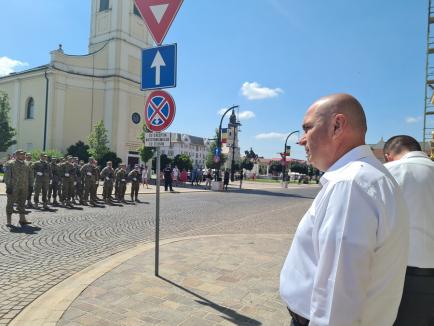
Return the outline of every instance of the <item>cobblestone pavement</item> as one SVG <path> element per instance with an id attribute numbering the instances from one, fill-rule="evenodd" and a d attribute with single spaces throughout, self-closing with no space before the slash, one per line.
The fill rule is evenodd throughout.
<path id="1" fill-rule="evenodd" d="M 24 307 L 50 288 L 66 278 L 92 264 L 115 253 L 128 249 L 139 243 L 152 241 L 154 232 L 154 196 L 147 195 L 139 197 L 143 202 L 137 205 L 126 205 L 122 207 L 90 208 L 67 210 L 61 208 L 55 212 L 32 211 L 28 218 L 35 223 L 31 227 L 7 229 L 3 224 L 0 229 L 0 325 L 9 323 Z M 248 190 L 224 193 L 201 193 L 163 194 L 161 205 L 161 238 L 205 234 L 248 233 L 271 233 L 284 230 L 292 233 L 299 219 L 317 191 L 318 187 L 307 187 L 302 189 L 268 190 Z M 5 213 L 6 197 L 0 197 L 1 221 L 5 221 Z"/>

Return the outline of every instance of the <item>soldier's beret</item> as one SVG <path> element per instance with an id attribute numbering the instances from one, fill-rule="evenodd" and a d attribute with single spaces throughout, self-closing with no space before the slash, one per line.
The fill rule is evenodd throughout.
<path id="1" fill-rule="evenodd" d="M 68 161 L 69 159 L 73 159 L 73 156 L 69 155 L 67 157 Z"/>
<path id="2" fill-rule="evenodd" d="M 21 149 L 19 149 L 15 151 L 15 153 L 16 155 L 21 154 L 26 154 L 26 152 Z"/>

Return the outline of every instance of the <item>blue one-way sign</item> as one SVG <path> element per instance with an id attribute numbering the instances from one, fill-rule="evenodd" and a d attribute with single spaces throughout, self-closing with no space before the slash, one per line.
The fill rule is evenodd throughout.
<path id="1" fill-rule="evenodd" d="M 177 53 L 177 44 L 171 44 L 142 50 L 142 73 L 141 90 L 149 90 L 176 87 L 176 75 Z"/>

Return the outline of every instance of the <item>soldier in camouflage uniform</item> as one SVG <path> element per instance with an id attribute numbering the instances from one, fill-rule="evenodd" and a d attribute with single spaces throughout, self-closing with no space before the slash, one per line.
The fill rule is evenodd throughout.
<path id="1" fill-rule="evenodd" d="M 114 173 L 115 177 L 114 181 L 115 197 L 118 200 L 120 200 L 119 191 L 118 192 L 119 188 L 119 183 L 116 177 L 117 174 L 121 168 L 121 164 L 115 169 Z"/>
<path id="2" fill-rule="evenodd" d="M 49 185 L 51 177 L 51 170 L 50 166 L 48 162 L 48 157 L 45 153 L 40 155 L 40 160 L 33 164 L 33 169 L 35 178 L 34 195 L 34 201 L 35 207 L 38 207 L 39 201 L 39 195 L 42 189 L 42 200 L 44 209 L 48 209 L 48 201 L 47 197 Z"/>
<path id="3" fill-rule="evenodd" d="M 58 164 L 59 160 L 55 157 L 54 156 L 51 160 L 50 164 L 51 172 L 51 177 L 48 195 L 48 200 L 50 204 L 51 200 L 51 197 L 53 197 L 53 205 L 60 205 L 57 201 L 57 196 L 59 193 L 59 201 L 60 199 L 60 178 L 61 180 L 60 172 L 60 168 Z"/>
<path id="4" fill-rule="evenodd" d="M 83 200 L 83 204 L 86 205 L 89 200 L 89 194 L 90 196 L 90 203 L 91 205 L 95 205 L 95 201 L 91 192 L 92 188 L 96 181 L 96 171 L 93 166 L 93 159 L 94 158 L 90 157 L 88 163 L 84 164 L 81 168 L 80 171 L 83 179 L 84 189 Z"/>
<path id="5" fill-rule="evenodd" d="M 71 202 L 74 192 L 75 168 L 73 164 L 73 157 L 68 155 L 67 161 L 62 164 L 61 165 L 62 188 L 62 201 L 63 205 L 69 207 L 73 207 Z"/>
<path id="6" fill-rule="evenodd" d="M 126 186 L 127 182 L 126 165 L 122 163 L 119 165 L 121 166 L 116 169 L 115 178 L 117 187 L 116 191 L 118 200 L 124 203 L 126 202 L 125 199 Z"/>
<path id="7" fill-rule="evenodd" d="M 95 202 L 100 199 L 97 195 L 97 190 L 99 185 L 100 175 L 100 169 L 99 169 L 97 160 L 93 160 L 93 162 L 94 172 L 96 176 L 96 180 L 91 189 L 91 196 L 93 195 L 94 200 Z"/>
<path id="8" fill-rule="evenodd" d="M 113 183 L 115 175 L 114 176 L 114 171 L 112 167 L 112 162 L 108 161 L 106 167 L 101 171 L 100 176 L 103 181 L 104 179 L 103 190 L 103 198 L 105 203 L 109 203 L 112 199 Z"/>
<path id="9" fill-rule="evenodd" d="M 80 203 L 81 204 L 83 204 L 83 199 L 84 181 L 84 177 L 81 172 L 81 168 L 83 167 L 84 163 L 84 161 L 80 160 L 77 166 L 77 174 L 79 177 L 77 181 L 76 192 L 76 196 Z M 79 159 L 77 158 L 76 158 L 77 160 Z"/>
<path id="10" fill-rule="evenodd" d="M 15 152 L 16 159 L 7 162 L 7 167 L 5 171 L 4 180 L 6 185 L 7 201 L 6 209 L 7 223 L 8 228 L 12 226 L 12 222 L 11 222 L 13 210 L 13 204 L 17 202 L 17 207 L 19 214 L 19 223 L 23 225 L 32 223 L 25 219 L 25 204 L 30 183 L 32 177 L 30 167 L 24 162 L 25 156 L 25 151 L 19 150 Z"/>
<path id="11" fill-rule="evenodd" d="M 27 203 L 26 208 L 34 208 L 34 207 L 31 202 L 31 198 L 34 188 L 34 173 L 33 166 L 32 157 L 31 153 L 26 153 L 26 163 L 29 167 L 31 171 L 32 178 L 30 181 L 29 187 L 27 195 Z"/>
<path id="12" fill-rule="evenodd" d="M 72 203 L 76 205 L 77 204 L 76 199 L 80 202 L 82 201 L 81 198 L 81 177 L 80 168 L 78 164 L 78 157 L 73 157 L 74 174 L 73 187 Z"/>
<path id="13" fill-rule="evenodd" d="M 128 178 L 131 182 L 131 201 L 134 201 L 139 202 L 138 198 L 138 194 L 140 183 L 141 177 L 140 168 L 138 164 L 136 164 L 135 167 L 136 168 L 133 170 L 128 174 Z"/>

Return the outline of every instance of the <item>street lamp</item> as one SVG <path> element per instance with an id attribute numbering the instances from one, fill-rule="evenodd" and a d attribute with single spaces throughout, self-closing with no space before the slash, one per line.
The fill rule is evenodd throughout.
<path id="1" fill-rule="evenodd" d="M 231 170 L 231 179 L 232 183 L 234 180 L 234 176 L 235 170 L 234 172 L 235 158 L 235 145 L 237 132 L 238 127 L 242 124 L 238 121 L 237 120 L 234 109 L 233 111 L 232 109 L 232 113 L 230 117 L 230 122 L 229 127 L 233 127 L 233 131 L 232 150 Z"/>
<path id="2" fill-rule="evenodd" d="M 282 182 L 285 182 L 286 176 L 285 177 L 286 171 L 286 162 L 287 146 L 287 142 L 291 135 L 301 132 L 298 130 L 290 133 L 287 137 L 285 141 L 284 150 L 283 154 L 282 152 L 282 157 L 284 161 L 282 171 Z"/>
<path id="3" fill-rule="evenodd" d="M 222 145 L 221 140 L 221 129 L 223 120 L 226 114 L 230 111 L 234 109 L 239 107 L 238 105 L 234 105 L 226 110 L 222 116 L 219 127 L 218 132 L 217 147 L 217 151 L 216 156 L 219 156 L 218 167 L 217 171 L 216 172 L 216 181 L 220 181 L 220 177 L 221 157 L 221 149 Z"/>

